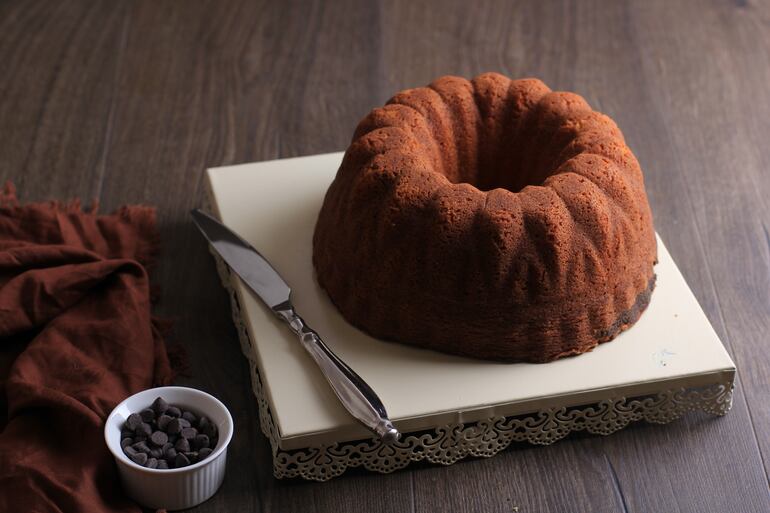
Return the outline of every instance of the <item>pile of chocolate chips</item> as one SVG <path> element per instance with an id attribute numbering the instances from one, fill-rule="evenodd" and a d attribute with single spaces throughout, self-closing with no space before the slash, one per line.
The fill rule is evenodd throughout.
<path id="1" fill-rule="evenodd" d="M 204 459 L 212 453 L 218 442 L 217 426 L 205 416 L 197 416 L 193 413 L 169 404 L 159 396 L 149 408 L 128 416 L 121 430 L 121 446 L 125 454 L 137 464 L 154 469 L 168 469 L 185 467 Z"/>

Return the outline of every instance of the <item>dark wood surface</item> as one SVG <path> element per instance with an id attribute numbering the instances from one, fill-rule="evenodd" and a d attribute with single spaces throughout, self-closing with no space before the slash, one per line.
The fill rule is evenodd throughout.
<path id="1" fill-rule="evenodd" d="M 770 462 L 770 120 L 770 4 L 753 1 L 519 2 L 379 2 L 130 1 L 126 2 L 0 1 L 0 179 L 13 179 L 23 199 L 97 198 L 106 211 L 128 202 L 158 205 L 164 250 L 156 278 L 164 291 L 159 313 L 176 319 L 175 339 L 189 347 L 192 374 L 183 381 L 216 394 L 231 408 L 238 429 L 228 459 L 228 476 L 219 494 L 195 511 L 252 512 L 348 511 L 611 512 L 769 512 L 768 473 Z M 220 165 L 343 150 L 358 119 L 400 89 L 425 84 L 443 73 L 470 76 L 491 69 L 514 77 L 537 76 L 556 89 L 575 91 L 617 121 L 643 166 L 656 226 L 739 369 L 733 410 L 721 419 L 694 414 L 666 426 L 638 425 L 608 437 L 576 437 L 548 447 L 521 447 L 487 460 L 468 461 L 444 468 L 424 466 L 384 476 L 355 472 L 327 483 L 281 482 L 272 478 L 269 446 L 260 433 L 245 359 L 241 356 L 227 303 L 202 240 L 190 224 L 187 210 L 201 203 L 204 168 Z"/>

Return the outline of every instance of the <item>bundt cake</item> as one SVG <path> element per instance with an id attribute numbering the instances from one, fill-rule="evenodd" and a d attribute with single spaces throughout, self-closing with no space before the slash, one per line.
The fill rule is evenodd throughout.
<path id="1" fill-rule="evenodd" d="M 464 356 L 505 361 L 544 362 L 588 351 L 634 324 L 647 306 L 655 283 L 656 240 L 640 167 L 613 120 L 591 108 L 581 96 L 567 92 L 554 92 L 537 79 L 514 80 L 489 72 L 471 80 L 447 75 L 424 87 L 402 91 L 361 120 L 320 210 L 313 241 L 313 258 L 317 279 L 346 320 L 375 337 Z"/>

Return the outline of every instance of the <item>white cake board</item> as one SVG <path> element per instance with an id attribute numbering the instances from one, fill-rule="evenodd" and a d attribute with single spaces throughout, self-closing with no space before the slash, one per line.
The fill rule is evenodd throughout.
<path id="1" fill-rule="evenodd" d="M 440 429 L 470 426 L 478 422 L 502 436 L 500 420 L 533 413 L 536 422 L 553 414 L 560 427 L 554 431 L 541 426 L 523 435 L 514 429 L 509 441 L 523 439 L 536 443 L 550 443 L 579 428 L 606 434 L 642 418 L 656 422 L 666 422 L 693 408 L 723 415 L 730 406 L 735 367 L 662 242 L 658 239 L 657 285 L 645 314 L 631 329 L 589 353 L 544 364 L 504 364 L 456 357 L 375 339 L 346 323 L 315 280 L 311 257 L 314 226 L 324 195 L 340 164 L 342 152 L 322 155 L 208 169 L 210 210 L 259 250 L 291 285 L 295 307 L 328 345 L 369 383 L 383 401 L 400 432 L 432 431 L 437 436 L 449 436 Z M 261 405 L 262 427 L 273 443 L 277 475 L 325 479 L 341 473 L 348 466 L 363 465 L 373 470 L 388 471 L 420 458 L 449 463 L 468 454 L 492 455 L 471 446 L 452 454 L 433 457 L 416 454 L 396 456 L 394 464 L 384 465 L 358 458 L 354 461 L 338 455 L 335 468 L 317 469 L 342 442 L 366 439 L 365 450 L 378 448 L 368 431 L 353 420 L 338 401 L 320 373 L 293 335 L 219 262 L 225 285 L 232 290 L 234 314 L 241 330 L 244 353 L 252 363 L 254 387 Z M 559 421 L 558 414 L 570 416 L 577 405 L 594 405 L 593 411 L 580 410 L 579 417 L 604 410 L 626 411 L 632 397 L 658 402 L 638 405 L 633 415 L 613 424 Z M 316 461 L 298 466 L 309 447 Z M 468 432 L 458 438 L 454 442 L 467 445 Z M 487 427 L 490 418 L 499 424 Z"/>

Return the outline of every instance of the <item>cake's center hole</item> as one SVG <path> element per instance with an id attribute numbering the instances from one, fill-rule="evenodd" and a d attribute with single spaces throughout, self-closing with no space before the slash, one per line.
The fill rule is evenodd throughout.
<path id="1" fill-rule="evenodd" d="M 557 168 L 559 164 L 556 159 L 564 145 L 552 146 L 550 137 L 521 137 L 511 140 L 494 140 L 481 134 L 476 148 L 468 146 L 463 147 L 462 140 L 456 142 L 457 154 L 445 153 L 443 159 L 444 173 L 452 183 L 467 183 L 483 191 L 501 188 L 514 192 L 518 192 L 528 185 L 541 185 Z"/>

